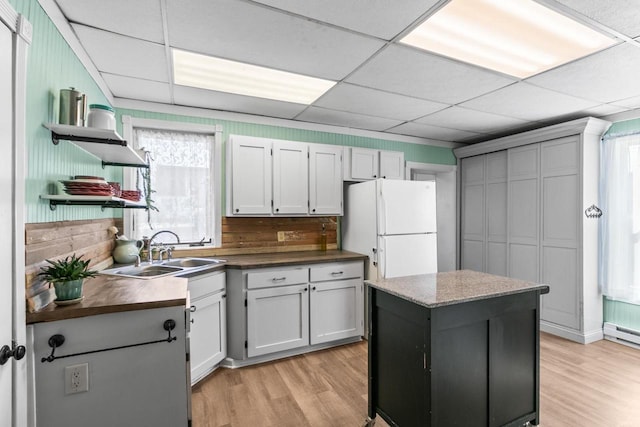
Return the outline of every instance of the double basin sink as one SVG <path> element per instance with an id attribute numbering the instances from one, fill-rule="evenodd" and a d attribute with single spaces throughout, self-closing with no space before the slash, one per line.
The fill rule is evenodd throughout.
<path id="1" fill-rule="evenodd" d="M 225 262 L 225 260 L 208 258 L 182 258 L 155 264 L 144 264 L 140 266 L 127 266 L 100 271 L 101 274 L 144 279 L 155 278 L 165 276 L 185 274 L 196 271 L 205 269 L 218 264 Z"/>

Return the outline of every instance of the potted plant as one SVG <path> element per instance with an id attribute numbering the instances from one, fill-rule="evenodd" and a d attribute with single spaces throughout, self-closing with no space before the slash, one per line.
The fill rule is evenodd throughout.
<path id="1" fill-rule="evenodd" d="M 46 260 L 49 265 L 41 268 L 41 272 L 37 275 L 55 286 L 56 301 L 80 301 L 82 294 L 82 285 L 85 278 L 97 276 L 98 272 L 88 268 L 90 260 L 81 260 L 82 256 L 78 257 L 74 254 L 63 259 L 54 261 Z"/>

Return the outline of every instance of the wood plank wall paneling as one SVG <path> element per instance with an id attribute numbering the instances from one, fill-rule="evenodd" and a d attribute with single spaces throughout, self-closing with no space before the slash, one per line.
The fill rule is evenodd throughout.
<path id="1" fill-rule="evenodd" d="M 122 219 L 117 218 L 25 224 L 25 277 L 28 297 L 34 291 L 33 287 L 40 288 L 42 284 L 39 280 L 35 280 L 40 268 L 46 264 L 45 260 L 62 258 L 72 254 L 83 255 L 84 259 L 91 260 L 90 267 L 97 269 L 112 263 L 111 255 L 114 245 L 113 236 L 109 234 L 108 227 L 115 226 L 122 230 Z"/>
<path id="2" fill-rule="evenodd" d="M 322 225 L 325 225 L 328 249 L 337 249 L 337 217 L 272 217 L 250 218 L 222 217 L 222 248 L 189 249 L 188 256 L 203 256 L 316 250 L 320 249 Z M 46 265 L 44 260 L 64 257 L 72 254 L 83 255 L 85 259 L 90 259 L 92 268 L 100 268 L 111 263 L 111 253 L 114 247 L 113 238 L 106 230 L 113 225 L 122 230 L 122 219 L 118 218 L 86 220 L 27 224 L 25 229 L 26 259 L 26 277 L 27 289 L 31 286 L 41 266 Z M 180 246 L 176 251 L 176 256 L 180 256 Z M 278 240 L 279 231 L 283 240 Z"/>

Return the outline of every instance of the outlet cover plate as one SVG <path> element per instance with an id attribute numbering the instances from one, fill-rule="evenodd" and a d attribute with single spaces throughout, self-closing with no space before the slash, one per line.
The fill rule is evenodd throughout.
<path id="1" fill-rule="evenodd" d="M 65 394 L 73 394 L 82 392 L 86 392 L 89 390 L 88 377 L 88 363 L 73 365 L 65 367 Z"/>

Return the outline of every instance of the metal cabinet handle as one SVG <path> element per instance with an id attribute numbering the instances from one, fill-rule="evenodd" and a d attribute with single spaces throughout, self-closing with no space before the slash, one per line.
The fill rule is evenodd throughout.
<path id="1" fill-rule="evenodd" d="M 341 275 L 345 273 L 343 271 L 339 271 L 337 272 L 332 272 L 331 275 L 334 276 Z"/>
<path id="2" fill-rule="evenodd" d="M 274 282 L 278 282 L 286 280 L 286 277 L 274 278 L 276 277 L 272 278 L 273 283 Z"/>
<path id="3" fill-rule="evenodd" d="M 235 211 L 237 214 L 239 211 L 239 209 L 236 208 Z"/>
<path id="4" fill-rule="evenodd" d="M 373 178 L 377 178 L 377 175 L 373 175 Z"/>
<path id="5" fill-rule="evenodd" d="M 303 290 L 305 292 L 309 291 L 307 290 L 309 289 L 305 287 Z"/>
<path id="6" fill-rule="evenodd" d="M 314 287 L 313 285 L 312 290 L 315 291 L 316 289 L 315 285 Z"/>
<path id="7" fill-rule="evenodd" d="M 197 308 L 195 305 L 192 305 L 190 308 L 190 312 L 196 312 Z"/>
<path id="8" fill-rule="evenodd" d="M 195 319 L 191 318 L 190 321 L 191 324 L 194 324 L 195 323 Z"/>

